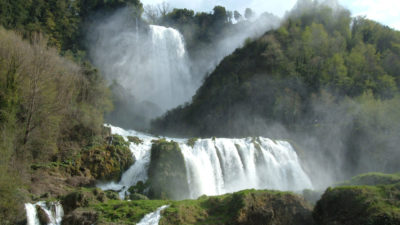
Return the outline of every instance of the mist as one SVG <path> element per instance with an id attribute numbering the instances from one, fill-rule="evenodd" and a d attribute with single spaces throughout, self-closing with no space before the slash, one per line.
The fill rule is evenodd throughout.
<path id="1" fill-rule="evenodd" d="M 87 33 L 87 41 L 90 57 L 95 66 L 99 69 L 112 86 L 116 104 L 115 110 L 107 118 L 108 122 L 127 128 L 144 129 L 148 128 L 151 120 L 180 105 L 189 102 L 202 83 L 204 78 L 216 67 L 223 58 L 231 53 L 237 48 L 242 46 L 247 38 L 255 38 L 262 35 L 267 31 L 279 25 L 279 19 L 270 14 L 265 14 L 252 21 L 243 21 L 228 28 L 208 45 L 203 46 L 190 52 L 187 51 L 184 38 L 180 32 L 174 28 L 148 24 L 141 18 L 133 18 L 129 9 L 125 8 L 117 11 L 111 15 L 103 17 L 97 16 L 90 25 Z"/>

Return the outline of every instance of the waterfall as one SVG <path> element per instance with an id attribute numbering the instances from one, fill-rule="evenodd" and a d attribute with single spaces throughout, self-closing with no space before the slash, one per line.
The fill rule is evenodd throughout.
<path id="1" fill-rule="evenodd" d="M 128 136 L 135 136 L 141 139 L 144 142 L 140 144 L 130 143 L 130 149 L 135 160 L 135 163 L 123 174 L 120 182 L 118 183 L 113 182 L 109 183 L 100 183 L 96 186 L 104 190 L 111 190 L 118 191 L 121 198 L 124 198 L 126 192 L 129 187 L 137 184 L 137 182 L 141 181 L 145 182 L 148 179 L 147 170 L 150 163 L 150 156 L 151 152 L 152 140 L 156 139 L 158 138 L 138 132 L 134 131 L 127 131 L 117 127 L 110 126 L 112 134 L 117 134 L 123 136 L 126 141 Z"/>
<path id="2" fill-rule="evenodd" d="M 150 101 L 154 102 L 163 109 L 166 110 L 185 102 L 190 99 L 193 91 L 190 86 L 191 82 L 190 73 L 188 67 L 188 62 L 183 37 L 178 31 L 172 28 L 167 28 L 162 26 L 150 25 L 150 31 L 152 43 L 151 56 L 152 64 L 150 73 L 153 84 L 150 94 Z"/>
<path id="3" fill-rule="evenodd" d="M 185 47 L 185 42 L 183 37 L 176 29 L 154 25 L 149 25 L 148 28 L 139 29 L 140 18 L 136 18 L 136 21 L 130 19 L 130 11 L 124 10 L 93 27 L 89 41 L 90 45 L 90 54 L 95 66 L 99 68 L 104 76 L 111 82 L 115 80 L 127 90 L 128 90 L 133 97 L 131 102 L 135 101 L 139 108 L 141 103 L 155 104 L 159 112 L 151 112 L 158 114 L 154 117 L 160 116 L 164 112 L 190 100 L 199 85 L 198 83 L 194 86 L 190 72 L 190 62 Z"/>
<path id="4" fill-rule="evenodd" d="M 27 225 L 41 225 L 38 214 L 37 207 L 38 207 L 44 211 L 47 217 L 48 221 L 49 221 L 47 225 L 61 225 L 62 219 L 64 215 L 64 213 L 62 205 L 58 202 L 48 203 L 43 202 L 39 202 L 34 204 L 28 203 L 25 204 L 26 213 L 27 217 Z"/>
<path id="5" fill-rule="evenodd" d="M 193 147 L 187 144 L 188 139 L 177 139 L 165 138 L 168 140 L 172 140 L 178 143 L 184 157 L 191 198 L 196 198 L 204 194 L 209 195 L 219 195 L 247 189 L 272 189 L 286 191 L 300 191 L 304 189 L 312 189 L 313 187 L 309 178 L 302 168 L 296 152 L 288 142 L 284 141 L 275 141 L 267 138 L 259 137 L 257 138 L 227 139 L 228 138 L 198 139 L 195 143 Z M 142 144 L 138 145 L 131 143 L 130 148 L 136 160 L 136 161 L 123 175 L 121 181 L 117 183 L 100 184 L 97 186 L 105 190 L 118 190 L 122 197 L 128 188 L 138 182 L 147 180 L 147 171 L 150 161 L 152 140 L 160 138 L 134 131 L 127 131 L 117 127 L 110 126 L 113 134 L 118 134 L 127 139 L 128 136 L 136 136 L 143 140 Z"/>
<path id="6" fill-rule="evenodd" d="M 169 206 L 163 206 L 159 208 L 154 212 L 150 213 L 146 215 L 145 216 L 137 225 L 158 225 L 159 222 L 161 218 L 161 212 Z"/>
<path id="7" fill-rule="evenodd" d="M 210 139 L 206 139 L 198 140 L 193 148 L 185 144 L 180 144 L 185 160 L 191 197 L 196 198 L 204 194 L 209 195 L 219 195 L 246 189 L 269 189 L 298 191 L 312 187 L 311 181 L 301 167 L 296 153 L 288 142 L 282 141 L 275 141 L 265 138 L 230 139 L 218 138 L 214 140 Z"/>

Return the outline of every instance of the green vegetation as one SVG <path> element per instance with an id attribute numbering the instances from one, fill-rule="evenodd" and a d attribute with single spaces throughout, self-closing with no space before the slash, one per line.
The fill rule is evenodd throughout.
<path id="1" fill-rule="evenodd" d="M 100 212 L 100 222 L 111 222 L 123 224 L 127 224 L 127 225 L 131 224 L 133 225 L 140 221 L 146 214 L 153 212 L 158 208 L 169 203 L 168 201 L 156 200 L 138 200 L 134 201 L 128 202 L 115 201 L 111 201 L 104 204 L 98 204 L 93 207 L 96 211 Z"/>
<path id="2" fill-rule="evenodd" d="M 348 186 L 369 185 L 386 185 L 400 183 L 400 174 L 394 174 L 374 173 L 369 173 L 365 174 L 362 174 L 354 177 L 349 180 L 342 183 L 340 183 L 336 186 Z"/>
<path id="3" fill-rule="evenodd" d="M 302 224 L 312 225 L 311 208 L 301 197 L 288 192 L 247 190 L 232 194 L 212 197 L 203 196 L 196 200 L 171 201 L 155 200 L 146 200 L 124 201 L 103 199 L 104 201 L 97 200 L 102 193 L 94 190 L 85 191 L 83 195 L 92 196 L 85 198 L 71 198 L 74 199 L 87 199 L 84 201 L 78 200 L 78 202 L 86 202 L 78 208 L 75 207 L 73 212 L 69 210 L 65 221 L 89 221 L 96 224 L 135 224 L 141 220 L 145 215 L 164 205 L 170 205 L 162 213 L 161 225 L 175 224 L 249 224 L 303 225 Z"/>
<path id="4" fill-rule="evenodd" d="M 79 159 L 75 161 L 75 165 L 78 169 L 82 170 L 82 168 L 88 169 L 93 177 L 96 179 L 102 179 L 119 181 L 121 177 L 123 172 L 130 167 L 133 163 L 132 153 L 129 148 L 129 143 L 124 141 L 123 137 L 117 135 L 113 135 L 111 140 L 111 138 L 108 139 L 112 142 L 101 145 L 94 146 L 89 149 L 82 151 Z"/>
<path id="5" fill-rule="evenodd" d="M 137 145 L 143 144 L 143 140 L 139 139 L 141 138 L 136 137 L 128 136 L 128 141 L 133 143 Z"/>
<path id="6" fill-rule="evenodd" d="M 15 0 L 11 1 L 5 0 L 0 0 L 0 24 L 8 29 L 14 29 L 28 36 L 38 32 L 43 33 L 48 37 L 49 45 L 61 51 L 67 55 L 73 54 L 74 57 L 81 58 L 85 56 L 85 49 L 83 39 L 85 30 L 83 28 L 93 14 L 100 11 L 109 12 L 122 7 L 131 6 L 133 16 L 140 16 L 143 11 L 143 6 L 139 0 L 82 0 L 78 1 L 70 0 L 61 1 L 57 0 L 32 0 L 28 1 L 22 0 Z"/>
<path id="7" fill-rule="evenodd" d="M 313 213 L 313 216 L 317 224 L 325 225 L 338 224 L 348 225 L 352 224 L 389 225 L 400 224 L 400 179 L 399 174 L 368 173 L 362 174 L 340 184 L 334 188 L 328 188 L 317 203 Z"/>
<path id="8" fill-rule="evenodd" d="M 192 147 L 193 148 L 195 144 L 198 140 L 198 138 L 190 138 L 189 140 L 188 138 L 187 145 L 188 145 Z"/>
<path id="9" fill-rule="evenodd" d="M 392 225 L 400 223 L 400 183 L 392 185 L 366 186 L 355 186 L 339 187 L 332 189 L 328 189 L 317 204 L 313 215 L 317 223 L 322 225 L 341 224 L 345 225 L 350 224 Z"/>
<path id="10" fill-rule="evenodd" d="M 178 224 L 243 224 L 274 224 L 278 225 L 281 224 L 290 225 L 313 224 L 311 216 L 311 207 L 306 204 L 303 199 L 291 193 L 272 191 L 263 191 L 247 190 L 232 194 L 228 194 L 221 196 L 211 197 L 203 196 L 196 200 L 187 200 L 178 202 L 174 202 L 163 212 L 163 216 L 159 225 Z"/>
<path id="11" fill-rule="evenodd" d="M 400 167 L 396 160 L 400 155 L 397 149 L 399 145 L 400 97 L 399 91 L 400 83 L 400 67 L 400 53 L 398 49 L 400 42 L 400 33 L 388 27 L 361 17 L 351 18 L 349 11 L 342 9 L 333 9 L 320 4 L 312 4 L 302 9 L 294 10 L 278 29 L 269 31 L 258 39 L 247 41 L 245 46 L 224 59 L 211 74 L 207 77 L 190 104 L 177 107 L 152 123 L 152 131 L 164 135 L 172 135 L 208 137 L 213 136 L 269 136 L 273 138 L 293 140 L 312 155 L 312 150 L 327 157 L 332 162 L 336 159 L 333 155 L 344 155 L 345 171 L 354 171 L 352 175 L 367 171 L 398 171 Z M 305 137 L 314 137 L 318 142 L 318 147 L 304 142 Z"/>
<path id="12" fill-rule="evenodd" d="M 150 187 L 149 193 L 149 197 L 153 199 L 173 199 L 177 200 L 189 198 L 189 189 L 187 181 L 187 176 L 185 163 L 179 144 L 173 141 L 169 142 L 164 139 L 154 140 L 151 150 L 151 159 L 148 172 L 149 178 L 148 182 Z"/>

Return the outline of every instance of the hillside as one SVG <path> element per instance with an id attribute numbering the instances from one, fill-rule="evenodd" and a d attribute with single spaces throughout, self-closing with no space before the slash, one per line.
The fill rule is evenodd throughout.
<path id="1" fill-rule="evenodd" d="M 268 13 L 262 14 L 259 19 L 253 18 L 251 9 L 246 9 L 244 17 L 221 6 L 215 6 L 211 12 L 196 12 L 190 9 L 170 9 L 164 4 L 159 5 L 155 17 L 149 17 L 152 9 L 144 7 L 140 0 L 0 0 L 0 224 L 75 224 L 135 224 L 150 215 L 162 224 L 365 224 L 399 224 L 400 158 L 400 32 L 362 17 L 352 18 L 349 11 L 338 6 L 334 9 L 311 0 L 302 1 L 286 16 L 278 28 L 279 19 Z M 133 87 L 145 87 L 142 95 L 149 95 L 158 87 L 136 78 L 142 76 L 159 81 L 168 88 L 181 88 L 174 70 L 170 66 L 185 66 L 183 75 L 191 75 L 187 82 L 197 82 L 232 49 L 243 46 L 228 56 L 207 76 L 190 103 L 172 110 L 152 122 L 152 134 L 118 127 L 147 129 L 149 121 L 160 110 L 154 102 L 140 100 L 132 91 Z M 181 61 L 168 57 L 179 49 Z M 173 97 L 160 90 L 160 95 L 168 101 Z M 128 80 L 115 80 L 113 75 L 124 76 Z M 99 24 L 113 29 L 97 29 Z M 129 70 L 121 70 L 122 64 L 128 65 Z M 102 42 L 104 37 L 110 37 L 111 42 Z M 93 54 L 92 47 L 103 50 Z M 95 56 L 106 59 L 96 63 Z M 354 174 L 374 171 L 351 178 Z M 322 196 L 323 190 L 335 183 L 335 187 L 328 188 Z M 159 207 L 164 205 L 169 207 L 162 211 Z M 177 40 L 180 45 L 169 45 Z"/>
<path id="2" fill-rule="evenodd" d="M 312 154 L 317 154 L 352 171 L 378 170 L 395 171 L 399 168 L 391 154 L 398 156 L 397 150 L 400 127 L 393 121 L 398 121 L 400 113 L 398 89 L 400 85 L 400 33 L 378 23 L 361 17 L 351 18 L 349 11 L 339 8 L 334 10 L 324 5 L 315 4 L 310 7 L 296 7 L 278 29 L 267 32 L 259 39 L 246 41 L 245 46 L 224 59 L 206 79 L 190 103 L 172 110 L 153 122 L 153 131 L 159 134 L 181 136 L 225 136 L 229 137 L 262 135 L 272 137 L 292 139 L 305 149 L 314 150 Z"/>

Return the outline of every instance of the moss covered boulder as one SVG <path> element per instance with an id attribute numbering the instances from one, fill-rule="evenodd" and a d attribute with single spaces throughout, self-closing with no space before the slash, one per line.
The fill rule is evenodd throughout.
<path id="1" fill-rule="evenodd" d="M 170 142 L 162 139 L 153 142 L 151 153 L 151 161 L 148 173 L 149 177 L 148 181 L 150 186 L 149 195 L 150 198 L 161 199 L 170 199 L 179 200 L 189 198 L 189 187 L 188 187 L 186 170 L 184 158 L 178 143 L 172 141 Z"/>
<path id="2" fill-rule="evenodd" d="M 368 185 L 383 185 L 400 183 L 400 174 L 390 174 L 378 173 L 374 172 L 376 173 L 368 173 L 359 175 L 354 177 L 347 181 L 338 184 L 337 186 L 347 186 Z"/>
<path id="3" fill-rule="evenodd" d="M 232 194 L 227 194 L 222 196 L 210 197 L 203 196 L 196 200 L 188 200 L 177 202 L 173 202 L 170 207 L 165 210 L 162 214 L 163 216 L 159 225 L 192 224 L 216 224 L 259 225 L 313 225 L 312 214 L 312 209 L 310 205 L 306 203 L 302 197 L 291 193 L 272 191 L 263 191 L 247 190 Z"/>
<path id="4" fill-rule="evenodd" d="M 398 175 L 393 175 L 373 173 L 358 176 L 353 178 L 349 181 L 342 183 L 350 186 L 341 186 L 334 188 L 328 188 L 325 192 L 320 200 L 318 201 L 313 213 L 314 218 L 318 225 L 334 225 L 338 224 L 345 225 L 363 224 L 368 225 L 400 225 L 400 182 L 397 182 Z"/>
<path id="5" fill-rule="evenodd" d="M 132 154 L 129 148 L 129 143 L 125 141 L 122 137 L 117 135 L 114 135 L 107 139 L 107 142 L 101 145 L 96 145 L 82 152 L 78 164 L 79 169 L 82 170 L 88 169 L 93 177 L 96 179 L 109 180 L 119 180 L 123 172 L 129 168 L 134 162 Z"/>

